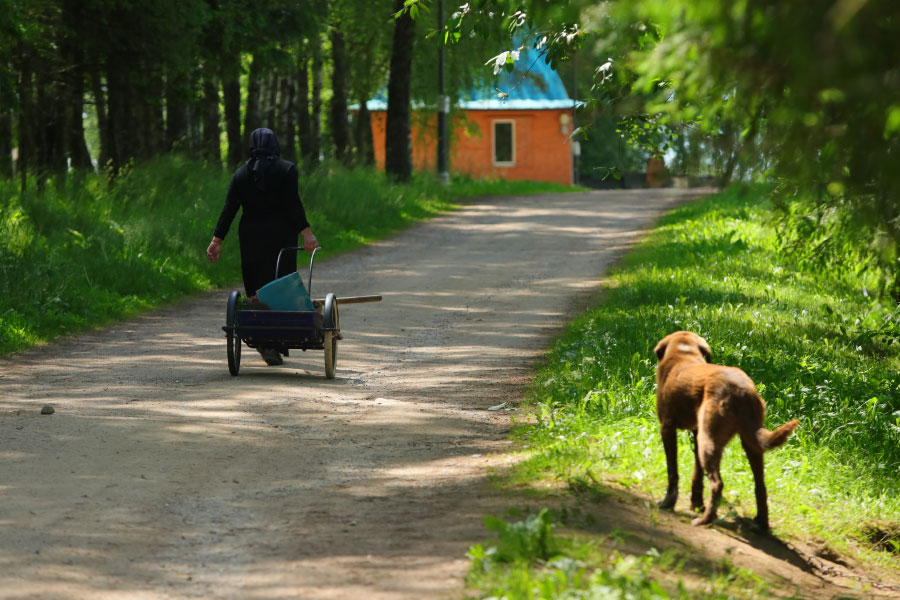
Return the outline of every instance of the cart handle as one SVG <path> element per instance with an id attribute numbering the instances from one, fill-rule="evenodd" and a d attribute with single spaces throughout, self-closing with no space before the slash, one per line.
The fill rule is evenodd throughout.
<path id="1" fill-rule="evenodd" d="M 317 246 L 312 252 L 310 262 L 308 279 L 307 292 L 311 297 L 311 286 L 313 265 L 316 252 L 322 248 Z M 276 265 L 275 278 L 278 278 L 281 257 L 283 252 L 286 250 L 304 250 L 304 247 L 295 246 L 293 247 L 285 247 L 280 250 L 277 258 Z"/>
<path id="2" fill-rule="evenodd" d="M 355 304 L 381 301 L 384 298 L 380 295 L 367 295 L 365 296 L 355 296 L 335 298 L 335 301 L 339 304 Z M 313 302 L 324 305 L 326 299 L 314 299 Z"/>

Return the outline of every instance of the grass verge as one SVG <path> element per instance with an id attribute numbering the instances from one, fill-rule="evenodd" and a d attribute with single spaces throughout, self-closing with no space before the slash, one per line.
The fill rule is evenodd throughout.
<path id="1" fill-rule="evenodd" d="M 726 561 L 701 566 L 684 553 L 672 549 L 660 552 L 652 548 L 639 555 L 609 548 L 622 545 L 626 533 L 616 529 L 604 536 L 589 536 L 572 530 L 580 526 L 590 530 L 591 522 L 582 515 L 544 509 L 521 520 L 486 519 L 486 526 L 498 535 L 489 545 L 475 545 L 468 554 L 472 564 L 466 581 L 470 589 L 477 589 L 478 598 L 504 599 L 553 600 L 600 599 L 659 600 L 670 598 L 681 600 L 709 600 L 739 597 L 766 597 L 767 588 L 759 577 Z M 671 576 L 690 570 L 702 573 L 702 581 L 683 582 Z M 566 533 L 557 533 L 559 521 L 568 524 Z"/>
<path id="2" fill-rule="evenodd" d="M 104 176 L 70 176 L 38 192 L 33 188 L 21 194 L 14 181 L 0 181 L 0 356 L 77 331 L 96 326 L 197 292 L 240 282 L 236 222 L 226 240 L 221 261 L 213 266 L 205 259 L 205 250 L 224 200 L 230 174 L 173 155 L 126 171 L 111 185 Z M 546 192 L 576 189 L 550 184 L 454 179 L 449 189 L 442 187 L 433 176 L 422 175 L 403 185 L 392 184 L 382 174 L 366 169 L 325 168 L 301 179 L 300 192 L 314 230 L 324 249 L 322 258 L 355 248 L 454 207 L 454 202 L 472 195 Z"/>
<path id="3" fill-rule="evenodd" d="M 842 557 L 872 568 L 900 572 L 900 363 L 900 310 L 868 294 L 873 284 L 866 272 L 824 271 L 800 262 L 783 251 L 763 188 L 744 193 L 733 190 L 672 212 L 662 220 L 652 235 L 610 274 L 609 285 L 598 306 L 577 318 L 559 339 L 533 383 L 526 406 L 529 422 L 516 430 L 525 457 L 503 480 L 512 487 L 564 489 L 569 493 L 609 487 L 659 500 L 665 489 L 666 467 L 655 414 L 655 343 L 665 335 L 679 329 L 693 330 L 709 340 L 716 363 L 741 367 L 754 379 L 769 408 L 766 422 L 770 429 L 794 417 L 802 423 L 787 446 L 766 454 L 766 474 L 773 532 L 781 538 L 808 541 L 833 558 Z M 561 551 L 541 562 L 528 557 L 511 560 L 481 559 L 485 548 L 474 547 L 471 583 L 481 598 L 504 588 L 523 590 L 503 595 L 508 598 L 595 597 L 577 595 L 593 588 L 592 578 L 618 573 L 620 557 L 580 558 L 578 549 Z M 721 464 L 726 491 L 719 513 L 725 522 L 756 514 L 751 473 L 738 442 L 730 443 Z M 687 433 L 679 433 L 681 489 L 680 509 L 686 510 L 692 458 Z M 644 585 L 657 560 L 639 557 L 621 590 Z M 754 597 L 756 586 L 741 583 L 738 592 L 705 589 L 713 597 Z M 567 592 L 543 592 L 549 581 L 566 581 Z M 565 571 L 553 561 L 574 559 L 581 570 Z M 680 587 L 668 585 L 662 597 L 682 597 Z M 576 541 L 580 528 L 566 535 Z"/>

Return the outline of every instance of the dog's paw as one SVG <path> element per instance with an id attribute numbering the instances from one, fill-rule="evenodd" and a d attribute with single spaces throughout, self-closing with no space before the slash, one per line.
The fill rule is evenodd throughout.
<path id="1" fill-rule="evenodd" d="M 767 520 L 761 520 L 757 517 L 747 521 L 747 524 L 751 530 L 755 533 L 760 534 L 766 534 L 770 533 L 769 525 Z"/>
<path id="2" fill-rule="evenodd" d="M 741 516 L 736 517 L 736 524 L 741 533 L 745 534 L 766 535 L 770 533 L 769 531 L 768 524 L 759 522 L 756 518 L 752 519 Z"/>
<path id="3" fill-rule="evenodd" d="M 697 517 L 692 520 L 691 523 L 694 526 L 706 526 L 710 524 L 715 520 L 715 515 L 709 517 L 703 516 Z"/>
<path id="4" fill-rule="evenodd" d="M 677 497 L 673 497 L 667 496 L 662 500 L 657 503 L 657 507 L 661 509 L 673 509 L 677 501 Z"/>

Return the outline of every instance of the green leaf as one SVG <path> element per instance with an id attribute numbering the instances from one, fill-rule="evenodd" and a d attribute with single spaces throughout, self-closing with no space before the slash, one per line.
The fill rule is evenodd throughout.
<path id="1" fill-rule="evenodd" d="M 483 523 L 485 527 L 489 530 L 497 532 L 501 532 L 507 529 L 508 525 L 505 521 L 499 518 L 490 516 L 484 519 Z"/>
<path id="2" fill-rule="evenodd" d="M 887 139 L 900 131 L 900 104 L 895 104 L 888 108 L 885 124 L 884 135 L 885 139 Z"/>

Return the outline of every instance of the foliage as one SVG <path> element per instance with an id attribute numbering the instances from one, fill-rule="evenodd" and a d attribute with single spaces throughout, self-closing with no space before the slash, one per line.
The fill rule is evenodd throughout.
<path id="1" fill-rule="evenodd" d="M 371 99 L 385 83 L 390 51 L 392 2 L 388 0 L 380 0 L 376 2 L 369 0 L 339 0 L 333 3 L 330 14 L 334 26 L 341 28 L 347 42 L 350 61 L 351 83 L 355 98 L 360 101 Z M 364 15 L 375 16 L 374 22 L 371 18 L 360 18 Z"/>
<path id="2" fill-rule="evenodd" d="M 894 492 L 900 485 L 900 329 L 900 312 L 863 292 L 873 281 L 871 274 L 826 271 L 780 252 L 776 225 L 765 221 L 768 209 L 762 188 L 749 191 L 734 190 L 699 204 L 679 209 L 662 221 L 656 232 L 611 275 L 611 288 L 600 305 L 577 319 L 556 345 L 534 383 L 531 398 L 537 423 L 518 432 L 532 455 L 519 470 L 520 478 L 553 477 L 567 481 L 602 477 L 656 498 L 665 489 L 666 469 L 655 413 L 655 342 L 678 329 L 694 330 L 710 342 L 715 363 L 740 367 L 754 379 L 768 406 L 767 426 L 771 428 L 796 417 L 802 425 L 786 447 L 766 454 L 766 475 L 775 532 L 826 541 L 830 547 L 858 558 L 891 562 L 865 542 L 860 526 L 867 521 L 898 522 L 900 501 Z M 723 462 L 726 481 L 723 515 L 755 514 L 752 478 L 739 444 L 728 445 Z M 693 463 L 686 436 L 680 442 L 682 472 Z"/>
<path id="3" fill-rule="evenodd" d="M 588 182 L 620 177 L 622 172 L 644 172 L 650 154 L 626 138 L 626 124 L 618 118 L 604 114 L 600 111 L 593 111 L 579 118 L 590 119 L 582 127 L 583 132 L 580 140 L 581 154 L 579 160 L 580 181 Z"/>
<path id="4" fill-rule="evenodd" d="M 545 508 L 536 514 L 528 516 L 525 520 L 511 523 L 496 517 L 488 517 L 484 523 L 486 528 L 497 533 L 497 543 L 487 549 L 476 550 L 471 553 L 475 562 L 474 568 L 479 568 L 479 563 L 488 560 L 510 563 L 520 560 L 529 562 L 537 560 L 547 561 L 558 554 L 558 543 L 552 534 L 553 522 L 550 512 Z"/>
<path id="5" fill-rule="evenodd" d="M 486 58 L 496 51 L 497 44 L 503 44 L 505 31 L 501 23 L 490 21 L 482 21 L 477 35 L 470 22 L 456 30 L 457 35 L 465 39 L 466 43 L 448 44 L 443 49 L 445 60 L 445 94 L 453 101 L 469 96 L 473 90 L 482 88 L 491 78 L 491 71 L 485 64 Z M 428 12 L 422 11 L 418 19 L 424 33 L 414 57 L 412 89 L 413 97 L 429 106 L 436 106 L 437 94 L 436 78 L 439 49 L 444 40 L 442 36 L 437 35 L 437 23 L 436 6 L 432 6 Z"/>
<path id="6" fill-rule="evenodd" d="M 446 93 L 450 98 L 464 97 L 470 90 L 490 86 L 490 70 L 484 61 L 503 43 L 508 68 L 516 49 L 502 37 L 537 22 L 518 13 L 508 20 L 464 18 L 475 4 L 487 9 L 491 3 L 482 2 L 449 11 L 450 28 L 437 35 L 436 2 L 342 0 L 260 3 L 243 0 L 161 0 L 148 5 L 134 0 L 12 0 L 0 24 L 0 82 L 0 137 L 0 176 L 12 175 L 11 149 L 18 148 L 15 168 L 25 186 L 30 180 L 42 187 L 49 176 L 63 175 L 68 169 L 116 172 L 134 158 L 139 163 L 171 151 L 191 154 L 211 164 L 236 165 L 245 155 L 248 132 L 263 125 L 277 131 L 285 157 L 295 161 L 298 144 L 304 170 L 314 169 L 322 158 L 355 156 L 358 162 L 372 161 L 371 136 L 365 111 L 354 117 L 355 148 L 348 147 L 344 105 L 369 99 L 385 90 L 389 69 L 395 9 L 404 5 L 418 16 L 408 98 L 427 107 L 436 107 L 436 66 L 440 41 L 464 42 L 445 47 Z M 579 42 L 578 30 L 566 28 L 557 36 L 548 26 L 539 30 L 551 35 L 546 47 L 555 48 Z M 646 117 L 634 128 L 626 111 L 606 111 L 633 136 L 647 137 Z M 544 14 L 554 23 L 569 14 L 549 4 Z M 606 131 L 585 140 L 593 148 L 604 148 Z M 630 152 L 603 161 L 634 162 Z M 582 74 L 590 76 L 592 55 L 582 62 Z M 330 102 L 337 112 L 321 111 L 323 102 Z M 391 135 L 389 145 L 406 136 Z M 408 155 L 403 146 L 396 154 Z"/>
<path id="7" fill-rule="evenodd" d="M 727 122 L 740 131 L 741 158 L 752 160 L 760 153 L 771 159 L 771 177 L 778 182 L 782 204 L 801 210 L 833 236 L 815 241 L 820 246 L 837 245 L 832 252 L 843 259 L 844 244 L 857 241 L 868 258 L 885 269 L 885 287 L 900 298 L 900 272 L 896 265 L 900 252 L 900 176 L 893 164 L 900 149 L 900 104 L 900 67 L 890 57 L 900 52 L 900 20 L 894 1 L 874 0 L 864 3 L 745 2 L 728 9 L 714 2 L 643 3 L 629 8 L 635 18 L 656 21 L 666 33 L 660 43 L 635 61 L 646 90 L 662 81 L 675 93 L 658 98 L 652 108 L 680 120 L 699 118 L 710 128 L 720 128 Z"/>
<path id="8" fill-rule="evenodd" d="M 161 0 L 150 3 L 127 0 L 12 0 L 0 21 L 0 34 L 7 33 L 7 18 L 12 19 L 11 35 L 0 35 L 0 83 L 16 83 L 0 87 L 0 115 L 16 117 L 13 131 L 0 127 L 0 152 L 7 154 L 12 147 L 18 148 L 17 169 L 26 184 L 30 173 L 40 186 L 47 175 L 62 174 L 69 168 L 89 170 L 92 161 L 100 169 L 125 167 L 132 158 L 143 162 L 174 149 L 198 156 L 213 164 L 221 161 L 222 129 L 226 134 L 230 166 L 246 153 L 246 129 L 266 125 L 279 132 L 286 155 L 292 159 L 297 118 L 303 115 L 294 94 L 302 65 L 310 60 L 309 47 L 319 47 L 328 7 L 341 16 L 354 15 L 352 22 L 340 21 L 340 26 L 356 36 L 367 23 L 360 44 L 388 29 L 389 9 L 374 27 L 360 3 L 347 0 L 254 3 L 248 0 Z M 89 113 L 100 133 L 91 157 L 80 151 L 84 147 L 83 112 Z M 242 54 L 255 68 L 241 84 Z M 352 83 L 356 85 L 370 73 L 357 69 Z M 322 63 L 320 59 L 311 79 L 321 81 Z M 310 95 L 308 86 L 302 86 L 304 108 Z M 384 62 L 356 60 L 377 69 Z M 353 47 L 356 59 L 360 56 L 358 44 Z M 318 138 L 323 130 L 318 126 L 313 134 Z"/>
<path id="9" fill-rule="evenodd" d="M 900 141 L 900 67 L 894 57 L 900 53 L 900 15 L 893 0 L 823 3 L 794 0 L 745 0 L 728 4 L 713 0 L 659 0 L 592 2 L 585 0 L 478 0 L 459 7 L 446 38 L 455 39 L 455 32 L 466 20 L 502 20 L 511 31 L 529 30 L 551 64 L 560 64 L 588 45 L 597 63 L 591 97 L 595 106 L 628 113 L 620 120 L 631 141 L 662 152 L 688 132 L 688 145 L 676 143 L 674 150 L 690 155 L 704 149 L 710 153 L 708 164 L 720 171 L 722 180 L 764 178 L 778 184 L 779 206 L 788 215 L 783 224 L 801 252 L 814 255 L 833 268 L 845 263 L 844 248 L 854 243 L 864 264 L 881 274 L 880 287 L 900 300 L 900 172 L 895 167 Z M 813 243 L 807 243 L 806 230 L 822 230 Z M 510 64 L 515 55 L 503 56 Z"/>
<path id="10" fill-rule="evenodd" d="M 72 178 L 40 195 L 36 190 L 19 193 L 11 182 L 1 183 L 3 203 L 0 209 L 0 271 L 0 350 L 4 353 L 104 322 L 205 287 L 211 283 L 207 270 L 198 259 L 197 240 L 206 240 L 215 209 L 209 201 L 220 196 L 227 182 L 220 173 L 206 172 L 176 158 L 144 169 L 124 173 L 114 188 L 108 188 L 103 177 Z M 225 258 L 232 269 L 237 267 L 234 258 Z"/>

